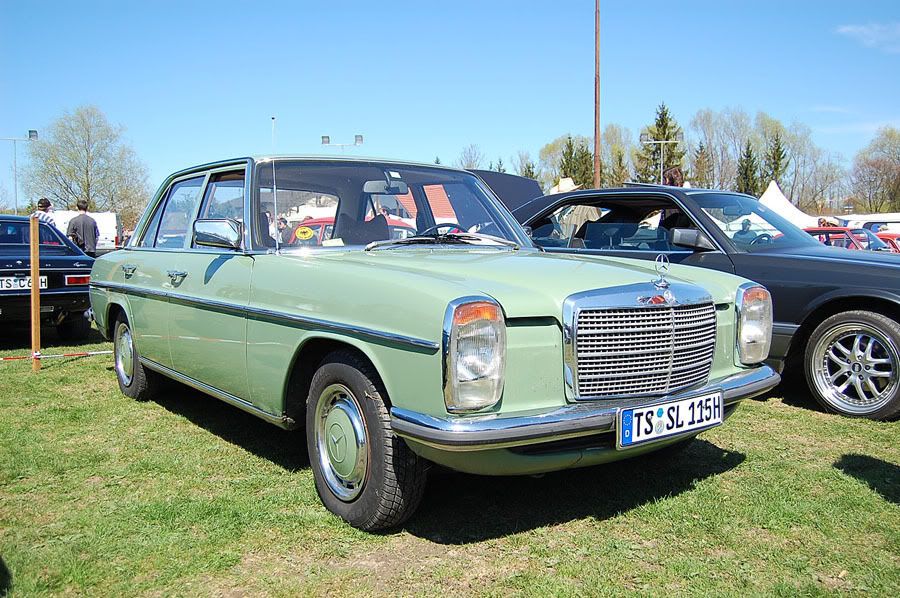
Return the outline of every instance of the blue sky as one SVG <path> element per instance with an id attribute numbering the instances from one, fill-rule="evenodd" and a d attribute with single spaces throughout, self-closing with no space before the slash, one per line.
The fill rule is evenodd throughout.
<path id="1" fill-rule="evenodd" d="M 407 2 L 19 2 L 0 0 L 0 137 L 24 135 L 29 128 L 42 129 L 63 111 L 86 103 L 98 105 L 114 123 L 125 125 L 128 139 L 149 168 L 154 188 L 169 171 L 213 159 L 270 151 L 270 116 L 278 116 L 278 153 L 341 153 L 320 145 L 321 134 L 343 143 L 362 132 L 366 144 L 347 153 L 452 163 L 466 144 L 477 143 L 488 158 L 508 161 L 520 149 L 535 155 L 543 144 L 566 132 L 591 135 L 593 123 L 593 4 L 592 0 Z M 761 109 L 787 122 L 798 120 L 812 126 L 817 143 L 850 159 L 883 124 L 900 125 L 900 1 L 648 1 L 602 0 L 602 121 L 619 123 L 637 133 L 664 100 L 684 126 L 699 108 L 742 107 L 752 114 Z M 0 143 L 0 184 L 11 197 L 11 143 Z"/>

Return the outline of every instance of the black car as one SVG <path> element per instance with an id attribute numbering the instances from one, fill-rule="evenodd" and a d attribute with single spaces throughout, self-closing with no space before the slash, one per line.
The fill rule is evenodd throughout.
<path id="1" fill-rule="evenodd" d="M 890 420 L 900 413 L 900 255 L 855 251 L 825 246 L 750 196 L 722 191 L 643 185 L 616 189 L 585 190 L 528 199 L 508 194 L 501 198 L 522 224 L 531 227 L 534 241 L 549 251 L 653 260 L 664 253 L 671 262 L 729 272 L 764 284 L 773 295 L 774 323 L 770 364 L 789 373 L 803 367 L 811 392 L 826 409 L 846 415 Z"/>
<path id="2" fill-rule="evenodd" d="M 40 223 L 40 305 L 42 322 L 56 325 L 60 337 L 65 340 L 77 340 L 88 336 L 91 322 L 88 318 L 90 273 L 94 260 L 86 255 L 57 229 L 45 223 Z M 29 218 L 24 216 L 0 215 L 0 330 L 7 330 L 11 324 L 30 323 L 30 227 Z"/>

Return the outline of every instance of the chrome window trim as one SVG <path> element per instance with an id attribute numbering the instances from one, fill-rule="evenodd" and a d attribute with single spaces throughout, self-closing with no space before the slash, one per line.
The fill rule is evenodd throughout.
<path id="1" fill-rule="evenodd" d="M 579 396 L 578 381 L 577 360 L 575 343 L 577 336 L 577 325 L 579 313 L 585 309 L 645 308 L 638 298 L 663 294 L 663 290 L 651 282 L 647 282 L 580 292 L 569 296 L 564 300 L 562 317 L 563 329 L 563 350 L 564 386 L 567 400 L 580 401 L 605 400 L 616 399 L 616 396 L 588 397 Z M 676 298 L 669 306 L 684 306 L 708 303 L 714 304 L 713 298 L 706 290 L 693 284 L 670 282 L 667 290 Z M 655 393 L 646 396 L 657 396 Z"/>
<path id="2" fill-rule="evenodd" d="M 138 287 L 132 285 L 110 282 L 92 281 L 89 287 L 168 301 L 245 317 L 270 321 L 306 328 L 325 330 L 342 334 L 367 338 L 373 340 L 403 345 L 414 349 L 435 352 L 440 348 L 437 343 L 427 340 L 414 337 L 321 319 L 308 317 L 275 310 L 206 299 L 199 299 L 178 293 Z"/>
<path id="3" fill-rule="evenodd" d="M 194 253 L 232 254 L 239 253 L 244 253 L 247 246 L 245 240 L 245 230 L 242 230 L 242 243 L 240 249 L 218 249 L 207 247 L 194 247 L 193 226 L 204 207 L 206 200 L 206 195 L 211 178 L 217 174 L 243 171 L 244 177 L 244 199 L 242 208 L 243 216 L 242 228 L 247 229 L 244 225 L 247 221 L 249 214 L 246 198 L 249 191 L 249 162 L 245 162 L 242 168 L 238 165 L 226 165 L 208 170 L 201 188 L 200 199 L 196 212 L 190 222 L 190 242 L 182 249 Z"/>
<path id="4" fill-rule="evenodd" d="M 493 405 L 478 410 L 454 409 L 450 408 L 452 392 L 450 370 L 454 364 L 450 357 L 450 349 L 453 324 L 453 317 L 456 309 L 465 304 L 475 302 L 487 302 L 497 305 L 502 314 L 502 306 L 494 299 L 486 295 L 468 295 L 453 300 L 449 302 L 445 311 L 442 328 L 442 339 L 441 344 L 442 360 L 441 364 L 442 376 L 442 388 L 445 407 L 449 413 L 476 413 L 492 409 L 498 405 L 499 401 Z M 505 386 L 505 365 L 506 357 L 504 354 L 504 384 Z M 503 392 L 501 388 L 501 401 Z"/>

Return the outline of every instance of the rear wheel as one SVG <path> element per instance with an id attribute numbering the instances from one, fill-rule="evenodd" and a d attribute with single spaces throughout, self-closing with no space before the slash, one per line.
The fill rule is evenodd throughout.
<path id="1" fill-rule="evenodd" d="M 317 491 L 325 507 L 358 529 L 372 531 L 399 525 L 411 516 L 421 500 L 426 480 L 426 464 L 392 431 L 384 391 L 377 373 L 366 361 L 350 351 L 338 351 L 327 356 L 313 377 L 307 401 L 306 420 L 307 445 Z"/>
<path id="2" fill-rule="evenodd" d="M 809 387 L 820 404 L 827 410 L 849 416 L 881 420 L 895 418 L 900 412 L 900 324 L 888 317 L 878 313 L 860 310 L 840 313 L 826 319 L 813 331 L 805 353 L 805 370 Z"/>
<path id="3" fill-rule="evenodd" d="M 84 340 L 89 335 L 91 327 L 90 321 L 85 313 L 77 313 L 68 317 L 57 325 L 57 332 L 60 338 L 65 341 L 73 341 Z"/>
<path id="4" fill-rule="evenodd" d="M 114 356 L 114 367 L 121 392 L 127 396 L 136 400 L 143 401 L 151 399 L 156 393 L 160 382 L 159 374 L 146 370 L 140 361 L 140 355 L 134 343 L 133 335 L 127 317 L 121 312 L 116 321 L 113 334 Z"/>

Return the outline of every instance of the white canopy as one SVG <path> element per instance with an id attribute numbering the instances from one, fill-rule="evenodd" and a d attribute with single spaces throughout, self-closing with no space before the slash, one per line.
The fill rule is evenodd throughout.
<path id="1" fill-rule="evenodd" d="M 759 202 L 800 228 L 814 227 L 818 226 L 818 218 L 807 214 L 803 212 L 791 203 L 784 195 L 775 181 L 773 180 L 759 199 Z"/>

